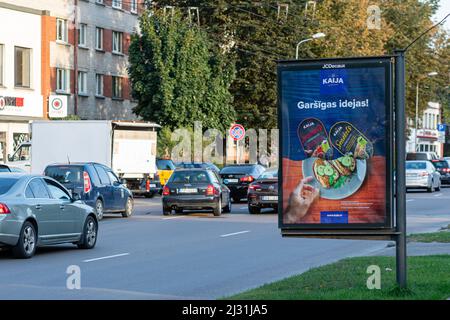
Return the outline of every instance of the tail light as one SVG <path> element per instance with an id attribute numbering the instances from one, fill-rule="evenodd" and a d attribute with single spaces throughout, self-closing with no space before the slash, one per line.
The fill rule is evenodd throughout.
<path id="1" fill-rule="evenodd" d="M 84 189 L 84 193 L 89 193 L 91 190 L 91 181 L 89 175 L 85 170 L 83 173 Z"/>
<path id="2" fill-rule="evenodd" d="M 444 167 L 443 172 L 449 173 L 450 172 L 450 168 L 445 168 Z"/>
<path id="3" fill-rule="evenodd" d="M 248 188 L 250 190 L 254 190 L 263 188 L 260 186 L 262 185 L 255 184 L 251 184 Z"/>
<path id="4" fill-rule="evenodd" d="M 0 214 L 9 214 L 11 213 L 10 210 L 6 204 L 2 203 L 0 203 Z"/>
<path id="5" fill-rule="evenodd" d="M 149 192 L 150 190 L 150 181 L 148 178 L 146 181 L 146 191 Z"/>
<path id="6" fill-rule="evenodd" d="M 219 192 L 214 186 L 210 184 L 211 185 L 208 185 L 206 189 L 206 193 L 204 193 L 208 196 L 218 195 L 219 193 Z"/>
<path id="7" fill-rule="evenodd" d="M 249 175 L 247 176 L 245 176 L 241 178 L 240 179 L 241 182 L 248 182 L 250 183 L 254 181 L 255 180 L 253 176 Z"/>
<path id="8" fill-rule="evenodd" d="M 422 177 L 428 176 L 430 174 L 427 172 L 420 172 L 418 175 Z"/>
<path id="9" fill-rule="evenodd" d="M 163 188 L 162 195 L 165 196 L 169 195 L 170 194 L 170 190 L 168 186 L 166 184 Z"/>

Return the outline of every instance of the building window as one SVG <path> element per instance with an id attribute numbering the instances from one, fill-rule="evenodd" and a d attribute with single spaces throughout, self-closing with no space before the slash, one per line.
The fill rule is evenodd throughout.
<path id="1" fill-rule="evenodd" d="M 122 9 L 122 0 L 112 0 L 112 7 L 118 9 Z"/>
<path id="2" fill-rule="evenodd" d="M 15 86 L 20 87 L 31 88 L 31 49 L 18 47 L 15 47 Z"/>
<path id="3" fill-rule="evenodd" d="M 130 5 L 130 12 L 135 13 L 137 13 L 137 0 L 131 0 Z"/>
<path id="4" fill-rule="evenodd" d="M 122 48 L 123 38 L 123 33 L 121 32 L 112 31 L 112 38 L 113 42 L 112 47 L 112 52 L 121 54 L 123 52 Z"/>
<path id="5" fill-rule="evenodd" d="M 85 24 L 81 24 L 79 25 L 78 34 L 78 45 L 82 47 L 86 47 L 87 45 L 87 40 L 86 42 L 87 36 L 87 25 Z"/>
<path id="6" fill-rule="evenodd" d="M 70 70 L 57 68 L 57 80 L 56 91 L 59 92 L 63 93 L 67 93 L 69 92 L 70 84 Z"/>
<path id="7" fill-rule="evenodd" d="M 57 19 L 57 41 L 60 41 L 66 43 L 68 42 L 68 33 L 67 20 L 61 19 Z"/>
<path id="8" fill-rule="evenodd" d="M 103 79 L 104 79 L 102 74 L 96 74 L 96 96 L 98 96 L 103 97 L 104 93 L 104 84 Z"/>
<path id="9" fill-rule="evenodd" d="M 4 45 L 2 44 L 0 44 L 0 86 L 3 86 L 3 51 Z M 1 157 L 1 152 L 0 155 Z"/>
<path id="10" fill-rule="evenodd" d="M 122 81 L 121 77 L 113 76 L 112 79 L 112 97 L 115 98 L 121 99 L 122 97 Z"/>
<path id="11" fill-rule="evenodd" d="M 103 28 L 96 27 L 96 49 L 99 50 L 103 50 Z"/>
<path id="12" fill-rule="evenodd" d="M 81 71 L 79 71 L 78 74 L 78 94 L 83 95 L 87 95 L 87 72 Z"/>

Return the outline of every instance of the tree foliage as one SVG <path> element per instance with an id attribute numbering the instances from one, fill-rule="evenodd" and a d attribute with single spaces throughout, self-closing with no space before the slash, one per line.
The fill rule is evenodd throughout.
<path id="1" fill-rule="evenodd" d="M 235 114 L 232 104 L 232 96 L 229 90 L 230 85 L 234 78 L 234 66 L 225 62 L 224 55 L 217 51 L 211 49 L 211 45 L 205 32 L 196 26 L 191 25 L 181 15 L 176 14 L 172 17 L 165 17 L 160 11 L 143 13 L 140 19 L 140 34 L 133 35 L 130 47 L 129 62 L 129 73 L 132 85 L 132 94 L 139 102 L 133 111 L 145 120 L 150 120 L 172 129 L 180 127 L 191 127 L 194 121 L 201 121 L 204 127 L 226 130 L 235 118 Z"/>

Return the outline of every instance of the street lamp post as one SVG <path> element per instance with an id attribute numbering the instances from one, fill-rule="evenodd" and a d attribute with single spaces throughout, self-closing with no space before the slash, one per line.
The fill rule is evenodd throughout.
<path id="1" fill-rule="evenodd" d="M 320 32 L 315 34 L 311 36 L 313 37 L 299 41 L 296 47 L 296 60 L 298 60 L 299 48 L 299 47 L 302 43 L 310 41 L 316 39 L 320 38 L 325 37 L 325 34 Z"/>
<path id="2" fill-rule="evenodd" d="M 418 78 L 416 86 L 416 97 L 415 123 L 415 134 L 414 139 L 415 137 L 414 148 L 415 152 L 417 152 L 417 145 L 418 141 L 417 137 L 418 129 L 418 115 L 419 95 L 419 86 L 421 79 L 428 77 L 435 76 L 439 73 L 435 72 L 431 72 L 426 75 L 426 76 L 421 78 L 421 77 Z"/>

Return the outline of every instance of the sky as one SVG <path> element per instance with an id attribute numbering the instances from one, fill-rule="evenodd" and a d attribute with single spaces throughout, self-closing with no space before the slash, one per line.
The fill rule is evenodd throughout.
<path id="1" fill-rule="evenodd" d="M 438 22 L 442 19 L 448 14 L 450 13 L 450 0 L 440 0 L 440 6 L 439 10 L 436 15 L 435 15 L 433 20 L 436 22 Z M 447 30 L 450 30 L 450 17 L 448 17 L 444 24 Z"/>

